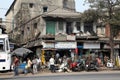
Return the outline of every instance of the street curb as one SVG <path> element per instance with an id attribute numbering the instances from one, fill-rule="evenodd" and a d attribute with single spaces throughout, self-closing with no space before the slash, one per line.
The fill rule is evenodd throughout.
<path id="1" fill-rule="evenodd" d="M 99 72 L 102 73 L 100 72 L 108 73 L 108 71 L 111 72 L 120 72 L 117 70 L 120 70 L 120 69 L 101 69 L 97 72 L 96 71 L 92 71 L 86 72 L 88 71 L 75 72 L 69 72 L 65 73 L 67 72 L 55 73 L 51 73 L 50 71 L 48 72 L 40 72 L 36 74 L 32 75 L 34 74 L 28 73 L 27 75 L 23 74 L 20 74 L 19 77 L 24 77 L 37 76 L 46 76 L 50 75 L 48 76 L 53 75 L 64 75 L 75 74 L 79 74 L 77 73 L 82 74 L 87 74 L 94 73 L 99 73 Z M 0 73 L 0 78 L 11 78 L 15 76 L 13 76 L 14 72 L 9 72 L 7 73 Z"/>

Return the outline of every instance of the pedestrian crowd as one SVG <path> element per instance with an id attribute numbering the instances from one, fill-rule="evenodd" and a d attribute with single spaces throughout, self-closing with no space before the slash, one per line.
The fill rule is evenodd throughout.
<path id="1" fill-rule="evenodd" d="M 44 65 L 48 68 L 48 71 L 49 69 L 52 73 L 59 72 L 69 72 L 73 71 L 73 69 L 78 63 L 79 61 L 79 63 L 82 62 L 82 67 L 79 69 L 85 69 L 83 68 L 87 65 L 85 64 L 90 64 L 91 61 L 94 61 L 94 62 L 96 65 L 100 67 L 101 66 L 103 66 L 101 59 L 98 57 L 94 58 L 94 60 L 93 59 L 92 56 L 88 56 L 88 57 L 83 56 L 77 59 L 76 60 L 72 58 L 65 55 L 62 57 L 61 58 L 59 54 L 57 54 L 55 55 L 50 57 L 48 63 Z M 24 64 L 24 67 L 22 67 L 24 75 L 25 74 L 29 73 L 36 74 L 42 69 L 42 67 L 41 60 L 36 56 L 35 55 L 32 59 L 28 57 L 26 60 L 21 63 Z M 13 63 L 12 65 L 14 68 L 14 74 L 15 76 L 19 75 L 19 70 L 21 62 L 19 57 L 15 56 L 14 57 Z M 105 56 L 104 61 L 104 65 L 107 66 L 108 57 Z"/>
<path id="2" fill-rule="evenodd" d="M 20 75 L 19 74 L 19 69 L 22 69 L 22 72 L 25 74 L 30 73 L 34 74 L 38 73 L 38 72 L 40 69 L 40 61 L 41 63 L 40 59 L 35 56 L 34 56 L 32 60 L 28 57 L 26 60 L 26 61 L 21 62 L 20 58 L 18 56 L 14 56 L 13 59 L 12 68 L 13 66 L 14 76 Z"/>

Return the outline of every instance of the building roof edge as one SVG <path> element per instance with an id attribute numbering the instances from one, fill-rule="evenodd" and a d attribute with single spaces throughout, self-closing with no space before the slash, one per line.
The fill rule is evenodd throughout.
<path id="1" fill-rule="evenodd" d="M 6 17 L 10 11 L 15 4 L 17 0 L 14 0 L 12 4 L 10 6 L 5 15 Z"/>

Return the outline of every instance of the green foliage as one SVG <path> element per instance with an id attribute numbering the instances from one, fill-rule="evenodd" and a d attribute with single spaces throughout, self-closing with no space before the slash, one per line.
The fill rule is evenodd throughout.
<path id="1" fill-rule="evenodd" d="M 94 9 L 98 12 L 96 14 L 98 15 L 98 19 L 102 20 L 102 22 L 106 23 L 107 21 L 110 25 L 111 23 L 113 33 L 116 32 L 118 32 L 120 29 L 120 0 L 85 0 L 85 3 L 88 3 L 92 9 Z M 88 17 L 91 19 L 91 17 L 87 16 Z"/>
<path id="2" fill-rule="evenodd" d="M 120 8 L 119 5 L 120 7 L 120 0 L 85 0 L 86 3 L 89 3 L 90 7 L 98 11 L 99 12 L 100 12 L 103 14 L 108 13 L 109 18 L 111 19 L 111 17 L 114 13 L 114 15 L 118 13 L 117 12 L 120 10 L 116 11 L 116 8 Z M 102 12 L 103 12 L 104 13 L 102 13 Z"/>
<path id="3" fill-rule="evenodd" d="M 82 21 L 87 22 L 93 22 L 97 21 L 98 17 L 97 11 L 93 9 L 91 9 L 84 11 L 84 13 L 82 15 Z"/>

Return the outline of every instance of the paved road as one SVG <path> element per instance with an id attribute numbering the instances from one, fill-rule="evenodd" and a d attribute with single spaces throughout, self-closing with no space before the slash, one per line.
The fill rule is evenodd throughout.
<path id="1" fill-rule="evenodd" d="M 120 80 L 120 71 L 109 71 L 107 72 L 81 72 L 77 73 L 79 72 L 75 73 L 54 73 L 40 74 L 42 75 L 38 74 L 39 75 L 35 74 L 37 75 L 32 75 L 30 74 L 26 76 L 24 75 L 16 77 L 1 78 L 0 80 Z"/>

